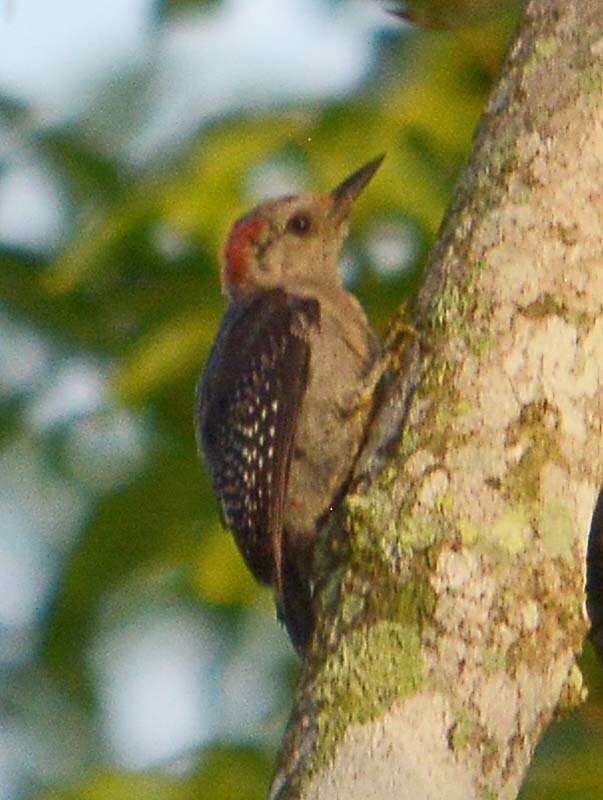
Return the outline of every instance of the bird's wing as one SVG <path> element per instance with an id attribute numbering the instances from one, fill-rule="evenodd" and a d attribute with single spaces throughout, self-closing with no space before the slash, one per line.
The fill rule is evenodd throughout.
<path id="1" fill-rule="evenodd" d="M 232 305 L 227 313 L 200 382 L 198 397 L 198 434 L 226 520 L 250 569 L 259 580 L 276 585 L 278 594 L 282 597 L 283 506 L 286 494 L 293 444 L 302 400 L 307 387 L 310 358 L 309 332 L 320 325 L 320 308 L 317 300 L 292 296 L 279 288 L 257 295 L 242 307 Z"/>

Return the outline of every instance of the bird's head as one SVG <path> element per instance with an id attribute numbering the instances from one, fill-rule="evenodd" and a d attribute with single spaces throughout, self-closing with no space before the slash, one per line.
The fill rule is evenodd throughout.
<path id="1" fill-rule="evenodd" d="M 236 221 L 231 229 L 225 246 L 222 279 L 224 290 L 234 299 L 259 290 L 279 287 L 292 288 L 340 282 L 337 264 L 340 248 L 347 231 L 347 217 L 353 202 L 371 178 L 385 157 L 379 156 L 356 171 L 329 193 L 321 196 L 311 195 L 286 196 L 261 204 Z"/>

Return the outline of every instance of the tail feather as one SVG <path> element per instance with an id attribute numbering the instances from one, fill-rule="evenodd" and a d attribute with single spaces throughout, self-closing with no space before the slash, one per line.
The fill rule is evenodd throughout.
<path id="1" fill-rule="evenodd" d="M 587 600 L 587 607 L 591 623 L 590 637 L 599 658 L 603 663 L 603 490 L 601 490 L 592 520 L 588 546 L 587 561 L 587 582 L 586 586 Z"/>
<path id="2" fill-rule="evenodd" d="M 298 654 L 303 657 L 310 643 L 314 627 L 315 618 L 312 602 L 312 591 L 307 570 L 303 558 L 297 558 L 285 557 L 282 564 L 282 594 L 277 600 L 277 611 L 279 619 L 284 623 L 291 641 Z"/>

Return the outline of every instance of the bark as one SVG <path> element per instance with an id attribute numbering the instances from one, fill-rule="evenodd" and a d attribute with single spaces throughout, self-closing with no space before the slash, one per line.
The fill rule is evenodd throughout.
<path id="1" fill-rule="evenodd" d="M 537 742 L 561 701 L 575 705 L 583 695 L 576 659 L 587 627 L 584 592 L 586 540 L 603 472 L 601 367 L 603 359 L 603 5 L 599 0 L 533 0 L 526 5 L 500 81 L 493 94 L 410 318 L 418 334 L 408 340 L 394 384 L 374 423 L 362 466 L 362 478 L 320 550 L 319 627 L 305 663 L 295 707 L 285 737 L 271 798 L 294 798 L 515 798 Z"/>

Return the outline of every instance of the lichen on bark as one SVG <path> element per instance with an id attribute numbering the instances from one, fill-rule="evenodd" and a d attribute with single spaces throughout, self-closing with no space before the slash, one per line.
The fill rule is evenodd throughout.
<path id="1" fill-rule="evenodd" d="M 538 739 L 559 706 L 579 702 L 584 692 L 575 660 L 585 632 L 584 563 L 589 524 L 603 474 L 601 364 L 603 360 L 603 8 L 597 0 L 533 0 L 527 2 L 498 87 L 494 93 L 409 318 L 418 335 L 408 341 L 397 378 L 372 429 L 357 486 L 322 542 L 327 556 L 317 591 L 320 623 L 303 671 L 297 703 L 286 734 L 272 796 L 280 798 L 378 797 L 399 794 L 415 798 L 515 798 Z M 396 440 L 387 460 L 374 455 Z"/>

